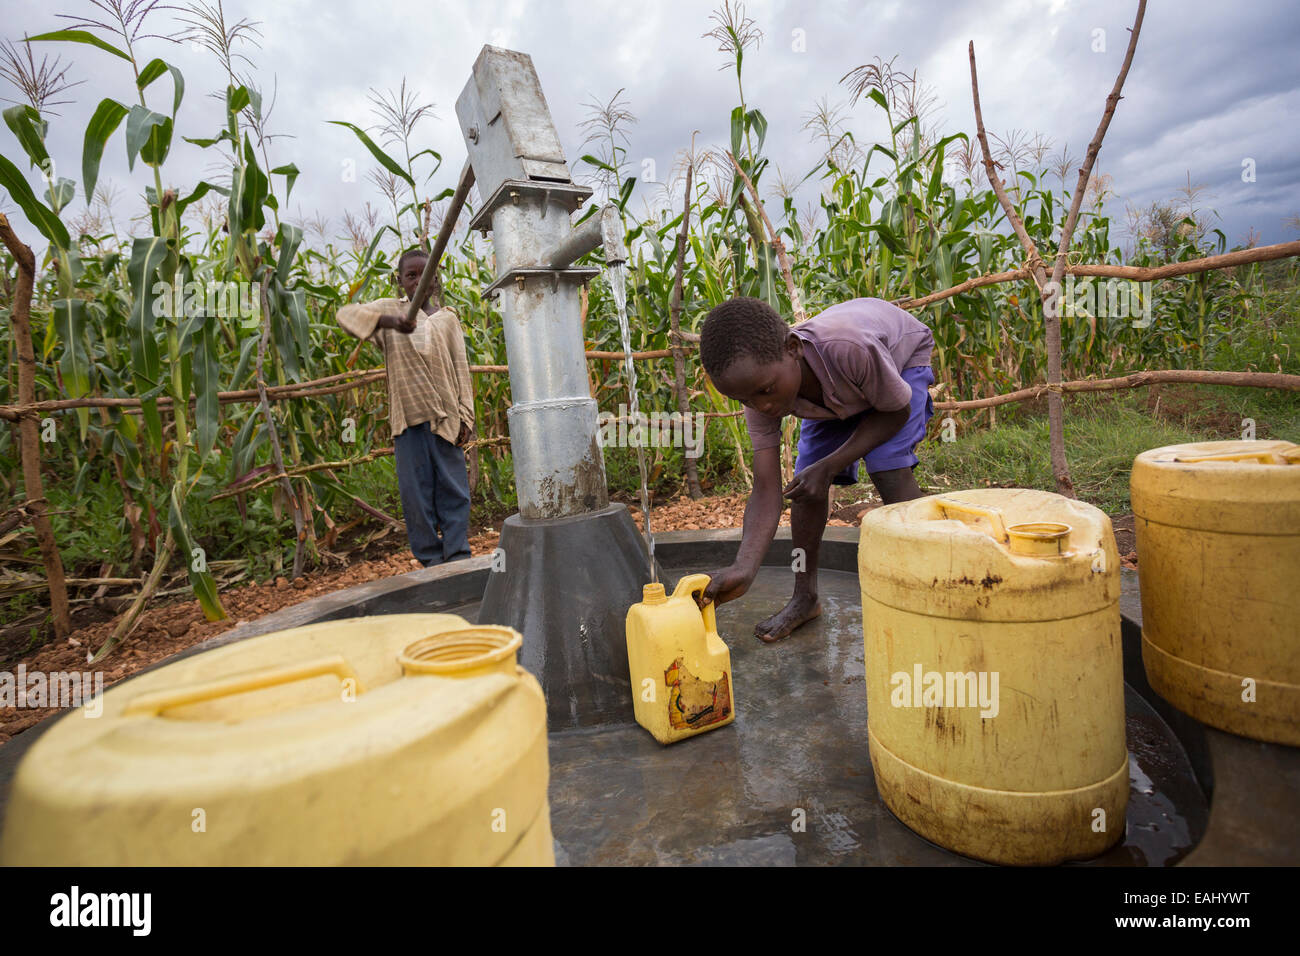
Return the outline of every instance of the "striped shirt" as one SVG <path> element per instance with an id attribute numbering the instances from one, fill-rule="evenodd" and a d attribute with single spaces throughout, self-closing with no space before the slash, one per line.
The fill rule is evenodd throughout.
<path id="1" fill-rule="evenodd" d="M 474 420 L 474 400 L 462 329 L 455 310 L 445 307 L 430 315 L 422 311 L 417 313 L 415 330 L 409 334 L 378 326 L 382 314 L 406 315 L 410 300 L 389 298 L 363 304 L 348 304 L 337 310 L 337 320 L 343 329 L 360 339 L 372 341 L 383 350 L 387 371 L 390 428 L 394 438 L 409 427 L 428 421 L 435 434 L 455 444 L 462 424 L 472 427 Z"/>

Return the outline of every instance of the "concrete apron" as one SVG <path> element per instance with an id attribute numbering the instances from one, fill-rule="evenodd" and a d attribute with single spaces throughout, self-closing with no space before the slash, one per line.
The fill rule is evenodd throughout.
<path id="1" fill-rule="evenodd" d="M 790 529 L 782 528 L 765 558 L 765 568 L 749 595 L 718 610 L 719 628 L 732 649 L 738 719 L 733 725 L 665 749 L 630 722 L 552 730 L 550 744 L 552 817 L 559 861 L 568 863 L 973 864 L 913 834 L 890 814 L 876 792 L 867 749 L 861 620 L 856 572 L 858 529 L 828 528 L 821 552 L 823 616 L 781 643 L 766 646 L 752 637 L 753 623 L 778 609 L 789 596 Z M 1300 824 L 1292 811 L 1300 802 L 1300 750 L 1222 734 L 1173 709 L 1149 688 L 1142 668 L 1137 574 L 1125 571 L 1121 598 L 1131 787 L 1126 838 L 1094 865 L 1259 865 L 1300 863 Z M 248 622 L 154 666 L 253 636 L 319 621 L 386 613 L 445 611 L 476 620 L 494 559 L 485 556 L 356 586 Z M 731 561 L 740 531 L 668 532 L 655 538 L 669 588 L 679 573 L 717 568 Z M 0 814 L 18 761 L 57 715 L 0 747 Z M 586 567 L 570 576 L 592 580 Z"/>

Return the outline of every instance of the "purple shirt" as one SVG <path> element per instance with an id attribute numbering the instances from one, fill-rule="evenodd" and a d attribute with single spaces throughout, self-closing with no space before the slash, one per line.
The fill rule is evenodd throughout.
<path id="1" fill-rule="evenodd" d="M 846 419 L 868 410 L 892 411 L 909 406 L 913 390 L 899 373 L 908 368 L 929 365 L 933 339 L 930 329 L 907 312 L 885 300 L 874 298 L 858 298 L 831 307 L 791 330 L 803 343 L 803 355 L 822 386 L 824 408 L 797 397 L 792 413 L 803 419 Z M 780 419 L 745 407 L 745 418 L 754 451 L 780 445 Z"/>

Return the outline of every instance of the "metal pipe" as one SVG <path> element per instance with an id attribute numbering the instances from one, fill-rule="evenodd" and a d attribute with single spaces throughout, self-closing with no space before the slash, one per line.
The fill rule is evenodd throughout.
<path id="1" fill-rule="evenodd" d="M 627 258 L 622 221 L 617 206 L 608 203 L 597 214 L 592 216 L 573 229 L 568 238 L 544 259 L 550 268 L 558 270 L 566 268 L 579 258 L 599 246 L 604 245 L 606 264 L 625 262 Z"/>
<path id="2" fill-rule="evenodd" d="M 590 394 L 580 316 L 579 284 L 532 278 L 502 286 L 498 300 L 509 363 L 511 402 L 508 415 L 518 506 L 523 518 L 556 518 L 601 510 L 609 504 L 603 458 L 598 442 L 598 406 Z M 517 201 L 500 205 L 492 215 L 492 232 L 497 261 L 547 262 L 540 251 L 568 243 L 570 228 L 567 216 L 543 215 L 545 199 L 540 191 L 522 191 Z"/>
<path id="3" fill-rule="evenodd" d="M 591 191 L 574 185 L 532 62 L 525 53 L 484 47 L 456 104 L 457 115 L 484 202 L 473 222 L 478 229 L 490 224 L 496 268 L 495 290 L 509 362 L 511 404 L 508 413 L 513 465 L 520 515 L 525 519 L 559 519 L 601 511 L 609 505 L 606 475 L 599 437 L 597 404 L 590 394 L 581 321 L 581 284 L 594 270 L 572 268 L 573 261 L 604 243 L 607 264 L 627 261 L 618 207 L 607 205 L 574 229 L 568 214 Z"/>
<path id="4" fill-rule="evenodd" d="M 443 220 L 433 248 L 427 259 L 424 269 L 408 309 L 407 318 L 408 322 L 415 319 L 428 293 L 438 269 L 440 262 L 469 191 L 474 182 L 474 172 L 468 157 L 460 174 L 457 187 Z"/>
<path id="5" fill-rule="evenodd" d="M 590 394 L 582 326 L 582 284 L 599 271 L 570 264 L 603 242 L 607 265 L 626 261 L 621 223 L 615 206 L 600 210 L 574 230 L 569 217 L 592 192 L 573 183 L 530 57 L 523 53 L 484 46 L 455 107 L 483 203 L 470 225 L 492 233 L 496 275 L 490 286 L 501 318 L 510 374 L 509 430 L 519 514 L 506 521 L 499 544 L 508 571 L 489 575 L 479 612 L 479 623 L 506 624 L 524 633 L 520 662 L 537 676 L 546 694 L 551 728 L 633 720 L 623 619 L 650 575 L 644 548 L 625 506 L 610 506 L 596 402 Z"/>

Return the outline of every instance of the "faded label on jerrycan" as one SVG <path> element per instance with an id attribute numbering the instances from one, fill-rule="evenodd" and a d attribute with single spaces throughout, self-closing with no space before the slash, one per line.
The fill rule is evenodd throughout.
<path id="1" fill-rule="evenodd" d="M 732 712 L 729 674 L 724 672 L 718 681 L 704 681 L 691 674 L 679 656 L 665 672 L 665 684 L 669 689 L 668 709 L 670 726 L 675 729 L 701 729 L 724 721 Z"/>

